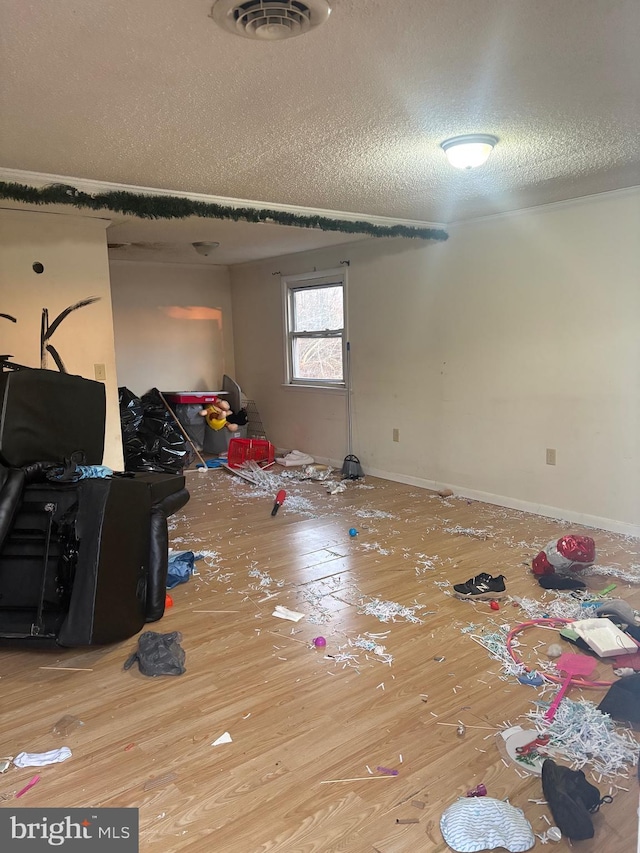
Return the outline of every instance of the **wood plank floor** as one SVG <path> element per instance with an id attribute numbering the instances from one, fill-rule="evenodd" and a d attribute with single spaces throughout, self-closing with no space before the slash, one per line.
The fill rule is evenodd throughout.
<path id="1" fill-rule="evenodd" d="M 497 614 L 485 603 L 459 602 L 442 583 L 463 581 L 481 571 L 506 575 L 509 594 L 542 599 L 543 593 L 528 570 L 532 556 L 550 540 L 580 527 L 463 499 L 443 499 L 425 490 L 368 477 L 331 496 L 322 482 L 288 483 L 288 499 L 274 519 L 270 514 L 274 498 L 223 470 L 187 474 L 192 500 L 171 522 L 172 547 L 204 553 L 194 578 L 173 590 L 174 606 L 149 630 L 182 632 L 188 672 L 179 677 L 152 679 L 122 668 L 137 639 L 106 648 L 45 651 L 0 650 L 0 755 L 43 751 L 67 744 L 74 754 L 66 763 L 41 768 L 41 782 L 18 802 L 11 797 L 35 772 L 13 768 L 0 777 L 2 807 L 139 807 L 142 851 L 169 853 L 294 853 L 446 851 L 438 823 L 443 810 L 481 781 L 491 795 L 521 807 L 537 833 L 547 829 L 548 808 L 528 801 L 543 798 L 539 778 L 519 775 L 501 760 L 493 733 L 507 720 L 520 723 L 538 693 L 513 679 L 499 680 L 499 665 L 460 630 L 467 625 L 522 621 L 517 609 L 505 602 Z M 596 839 L 573 846 L 581 850 L 626 853 L 635 849 L 638 790 L 633 779 L 617 779 L 623 790 L 594 817 Z M 639 563 L 638 541 L 600 531 L 582 530 L 596 539 L 599 564 L 629 569 Z M 417 608 L 421 623 L 399 619 L 386 623 L 360 612 L 362 602 L 375 598 Z M 390 666 L 360 648 L 341 649 L 358 654 L 358 668 L 335 661 L 338 650 L 368 631 L 393 659 Z M 64 739 L 53 735 L 51 728 L 66 713 L 84 722 Z M 276 603 L 304 612 L 308 617 L 295 624 L 270 615 Z M 638 587 L 619 580 L 615 594 L 640 609 Z M 588 585 L 601 590 L 612 578 L 592 577 Z M 327 638 L 325 651 L 309 645 L 319 633 Z M 233 743 L 211 746 L 223 732 L 229 732 Z M 399 770 L 397 776 L 377 776 L 379 766 Z M 605 691 L 590 690 L 584 696 L 597 703 Z M 463 737 L 455 733 L 459 719 L 468 727 Z M 87 668 L 67 672 L 43 666 Z M 565 838 L 553 849 L 569 851 Z"/>

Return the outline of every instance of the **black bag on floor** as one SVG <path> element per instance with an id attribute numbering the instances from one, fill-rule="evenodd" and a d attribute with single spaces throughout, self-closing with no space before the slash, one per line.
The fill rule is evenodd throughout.
<path id="1" fill-rule="evenodd" d="M 165 634 L 149 631 L 141 634 L 138 639 L 138 650 L 124 663 L 124 669 L 128 670 L 137 661 L 141 673 L 148 676 L 173 675 L 180 675 L 186 671 L 185 664 L 186 655 L 180 644 L 182 637 L 178 631 Z"/>
<path id="2" fill-rule="evenodd" d="M 542 767 L 542 785 L 544 794 L 556 824 L 564 836 L 574 841 L 589 839 L 595 835 L 591 815 L 597 811 L 602 803 L 611 802 L 612 798 L 608 796 L 601 798 L 599 790 L 587 781 L 584 773 L 556 764 L 552 759 L 546 758 Z"/>
<path id="3" fill-rule="evenodd" d="M 605 696 L 598 706 L 598 710 L 609 715 L 613 720 L 629 723 L 635 727 L 640 725 L 640 672 L 620 679 L 612 684 Z"/>
<path id="4" fill-rule="evenodd" d="M 126 471 L 180 474 L 192 461 L 191 453 L 171 414 L 167 409 L 157 389 L 153 388 L 141 398 L 137 398 L 127 388 L 123 387 L 119 389 L 121 423 Z"/>

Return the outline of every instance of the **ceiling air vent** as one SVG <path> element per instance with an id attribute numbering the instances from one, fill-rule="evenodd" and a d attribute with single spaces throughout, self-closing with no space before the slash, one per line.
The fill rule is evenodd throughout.
<path id="1" fill-rule="evenodd" d="M 212 8 L 211 16 L 215 22 L 223 28 L 242 37 L 265 41 L 281 40 L 301 35 L 325 22 L 329 16 L 331 9 L 327 0 L 249 0 L 242 2 L 235 0 L 216 0 Z"/>

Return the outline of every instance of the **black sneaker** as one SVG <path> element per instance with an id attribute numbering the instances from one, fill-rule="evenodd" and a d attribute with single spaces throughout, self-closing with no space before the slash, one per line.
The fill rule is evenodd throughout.
<path id="1" fill-rule="evenodd" d="M 461 584 L 455 584 L 453 587 L 456 597 L 461 599 L 482 600 L 499 599 L 506 593 L 505 580 L 504 576 L 493 577 L 487 573 L 482 573 Z"/>

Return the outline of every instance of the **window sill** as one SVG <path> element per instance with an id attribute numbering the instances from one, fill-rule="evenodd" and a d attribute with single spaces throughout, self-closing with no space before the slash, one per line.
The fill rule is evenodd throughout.
<path id="1" fill-rule="evenodd" d="M 340 387 L 320 385 L 311 385 L 297 384 L 283 383 L 281 387 L 284 389 L 292 391 L 313 392 L 336 394 L 343 395 L 347 392 L 344 386 Z"/>

